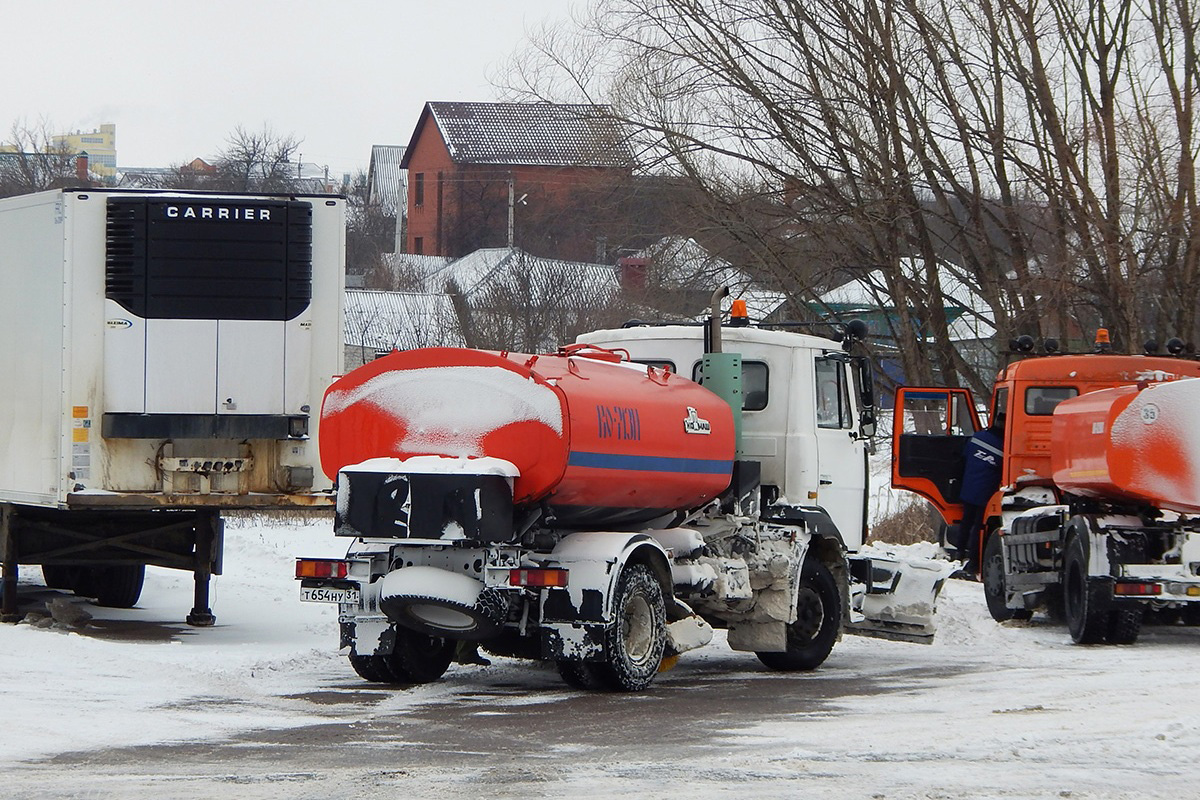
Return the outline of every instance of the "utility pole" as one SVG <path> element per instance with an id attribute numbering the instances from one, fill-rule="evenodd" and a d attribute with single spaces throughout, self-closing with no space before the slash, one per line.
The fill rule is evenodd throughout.
<path id="1" fill-rule="evenodd" d="M 508 219 L 507 242 L 509 250 L 514 247 L 514 224 L 515 202 L 515 183 L 511 171 L 508 178 Z"/>

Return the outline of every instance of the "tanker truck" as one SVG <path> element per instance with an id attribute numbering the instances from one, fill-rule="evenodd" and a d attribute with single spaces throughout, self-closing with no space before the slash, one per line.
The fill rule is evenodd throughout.
<path id="1" fill-rule="evenodd" d="M 341 643 L 355 672 L 368 681 L 405 684 L 437 680 L 463 647 L 554 664 L 568 685 L 587 690 L 642 691 L 682 653 L 708 643 L 721 628 L 731 649 L 750 652 L 774 671 L 812 670 L 824 661 L 843 631 L 920 643 L 932 640 L 935 599 L 952 565 L 864 545 L 868 448 L 875 424 L 869 360 L 849 352 L 855 337 L 831 338 L 752 325 L 735 302 L 731 326 L 723 328 L 717 302 L 708 325 L 635 325 L 587 334 L 554 352 L 540 355 L 445 348 L 393 352 L 342 377 L 327 390 L 321 414 L 320 450 L 323 470 L 336 480 L 335 534 L 352 538 L 345 559 L 297 559 L 301 600 L 338 604 Z"/>
<path id="2" fill-rule="evenodd" d="M 1061 355 L 1052 340 L 1045 356 L 1032 357 L 1033 339 L 1024 336 L 1013 344 L 1024 357 L 1006 366 L 995 381 L 989 413 L 1005 416 L 1001 486 L 986 507 L 978 561 L 987 605 L 994 620 L 1027 619 L 1039 608 L 1066 625 L 1077 643 L 1133 644 L 1146 614 L 1200 625 L 1200 447 L 1200 363 L 1185 356 L 1182 341 L 1167 342 L 1171 356 L 1157 355 L 1149 345 L 1147 355 L 1122 355 L 1106 350 L 1107 335 L 1100 333 L 1096 353 Z M 893 485 L 927 497 L 950 526 L 963 519 L 958 494 L 964 443 L 980 426 L 975 403 L 968 389 L 911 387 L 898 389 L 893 436 Z"/>

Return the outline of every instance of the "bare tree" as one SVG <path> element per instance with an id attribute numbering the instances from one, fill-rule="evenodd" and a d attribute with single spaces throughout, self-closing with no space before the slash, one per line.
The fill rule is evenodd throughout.
<path id="1" fill-rule="evenodd" d="M 15 121 L 10 128 L 9 141 L 0 151 L 0 196 L 8 196 L 79 185 L 76 168 L 77 156 L 64 146 L 56 146 L 48 124 L 43 121 L 36 125 Z"/>
<path id="2" fill-rule="evenodd" d="M 509 259 L 490 275 L 487 281 L 468 294 L 461 294 L 455 285 L 447 288 L 454 299 L 464 337 L 470 346 L 531 352 L 544 352 L 570 342 L 581 332 L 618 325 L 630 318 L 628 307 L 621 299 L 612 271 L 589 264 L 576 264 L 539 258 L 514 250 Z"/>
<path id="3" fill-rule="evenodd" d="M 395 227 L 397 223 L 394 213 L 389 213 L 381 202 L 372 198 L 367 173 L 361 170 L 352 177 L 347 194 L 347 274 L 365 275 L 367 288 L 391 290 L 401 288 L 399 276 L 395 276 L 385 263 L 385 254 L 393 252 L 395 242 Z"/>
<path id="4" fill-rule="evenodd" d="M 844 277 L 879 274 L 891 305 L 885 322 L 909 380 L 960 379 L 979 388 L 989 383 L 989 364 L 953 341 L 944 284 L 947 265 L 988 303 L 999 343 L 1020 332 L 1080 339 L 1100 322 L 1109 325 L 1119 343 L 1136 346 L 1143 331 L 1196 336 L 1200 219 L 1195 201 L 1197 12 L 1192 0 L 1116 0 L 979 0 L 967 5 L 947 0 L 605 0 L 573 30 L 549 29 L 513 65 L 506 82 L 517 97 L 610 103 L 628 122 L 639 124 L 661 170 L 681 176 L 703 190 L 702 213 L 741 257 L 736 263 L 773 279 L 803 306 Z"/>
<path id="5" fill-rule="evenodd" d="M 268 125 L 255 132 L 238 125 L 229 136 L 224 147 L 215 158 L 212 171 L 197 171 L 186 165 L 174 168 L 167 180 L 167 188 L 191 188 L 238 192 L 269 193 L 287 193 L 295 190 L 299 182 L 297 158 L 300 140 L 291 135 L 276 134 Z"/>

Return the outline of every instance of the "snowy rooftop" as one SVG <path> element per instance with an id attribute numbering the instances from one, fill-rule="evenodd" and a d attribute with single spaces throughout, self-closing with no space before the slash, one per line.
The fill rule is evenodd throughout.
<path id="1" fill-rule="evenodd" d="M 586 306 L 594 304 L 595 299 L 609 296 L 619 290 L 616 271 L 608 265 L 554 260 L 533 256 L 517 248 L 484 248 L 476 251 L 427 276 L 426 291 L 442 291 L 451 279 L 463 294 L 469 296 L 482 291 L 511 283 L 514 278 L 520 278 L 534 298 L 552 292 L 561 297 L 574 297 L 584 301 Z"/>
<path id="2" fill-rule="evenodd" d="M 945 307 L 959 312 L 949 324 L 951 340 L 989 339 L 995 335 L 995 329 L 991 322 L 993 315 L 991 307 L 947 264 L 943 263 L 938 272 L 939 284 L 937 296 L 913 298 L 916 304 L 939 303 Z M 884 274 L 881 270 L 874 270 L 863 277 L 848 282 L 820 296 L 818 302 L 820 306 L 833 309 L 842 314 L 883 310 L 894 308 L 895 304 L 888 290 Z M 905 259 L 902 266 L 918 286 L 924 279 L 915 272 L 921 268 L 916 260 Z"/>
<path id="3" fill-rule="evenodd" d="M 373 145 L 371 155 L 368 177 L 371 201 L 380 205 L 389 215 L 395 215 L 405 207 L 404 189 L 405 185 L 404 177 L 405 172 L 400 166 L 406 147 L 394 145 Z"/>
<path id="4" fill-rule="evenodd" d="M 434 346 L 465 346 L 449 295 L 400 292 L 392 292 L 350 289 L 346 291 L 345 326 L 345 344 L 377 350 L 406 349 Z"/>
<path id="5" fill-rule="evenodd" d="M 629 143 L 630 132 L 618 121 L 613 119 L 607 106 L 526 103 L 429 102 L 421 116 L 413 135 L 414 143 L 430 116 L 435 121 L 453 160 L 461 164 L 484 164 L 611 167 L 630 168 L 634 162 Z"/>

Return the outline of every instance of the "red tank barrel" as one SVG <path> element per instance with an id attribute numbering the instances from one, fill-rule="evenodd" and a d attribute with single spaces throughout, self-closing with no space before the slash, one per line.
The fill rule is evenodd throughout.
<path id="1" fill-rule="evenodd" d="M 672 511 L 697 507 L 719 495 L 729 484 L 735 448 L 732 413 L 726 402 L 686 378 L 637 364 L 619 363 L 605 351 L 535 356 L 453 348 L 430 348 L 389 354 L 340 378 L 326 392 L 319 429 L 322 468 L 331 478 L 343 467 L 378 457 L 406 458 L 423 455 L 499 458 L 513 463 L 520 473 L 514 482 L 514 503 L 546 502 L 560 524 L 568 526 L 639 522 Z"/>
<path id="2" fill-rule="evenodd" d="M 1053 482 L 1067 491 L 1086 496 L 1144 503 L 1159 508 L 1185 513 L 1200 512 L 1200 378 L 1155 383 L 1140 389 L 1135 385 L 1087 393 L 1059 404 L 1054 411 L 1051 438 Z"/>

